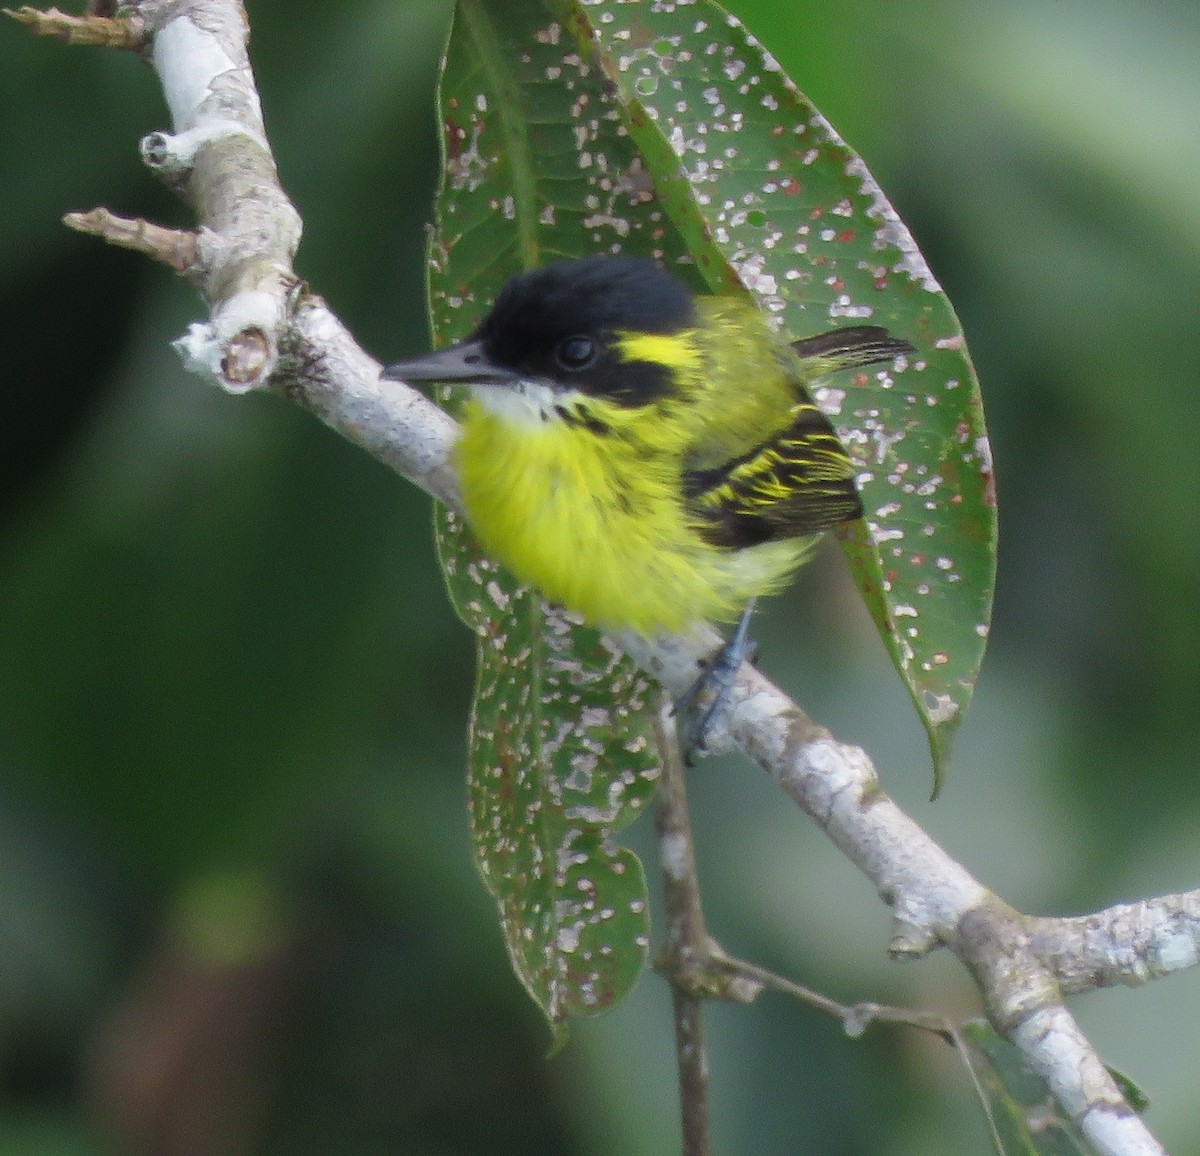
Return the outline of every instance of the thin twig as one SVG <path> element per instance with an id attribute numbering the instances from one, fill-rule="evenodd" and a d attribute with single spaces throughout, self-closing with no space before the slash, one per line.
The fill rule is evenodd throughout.
<path id="1" fill-rule="evenodd" d="M 135 15 L 123 16 L 110 16 L 95 14 L 80 16 L 65 13 L 55 8 L 44 11 L 28 6 L 17 9 L 1 9 L 3 13 L 29 28 L 34 35 L 58 38 L 70 44 L 108 47 L 134 51 L 139 50 L 145 45 L 147 36 L 147 23 Z"/>
<path id="2" fill-rule="evenodd" d="M 714 961 L 731 974 L 741 976 L 748 983 L 792 997 L 840 1021 L 849 1037 L 858 1038 L 875 1022 L 908 1026 L 933 1033 L 949 1043 L 954 1043 L 956 1030 L 952 1022 L 938 1013 L 925 1012 L 867 1001 L 851 1004 L 844 1004 L 757 965 L 729 956 L 718 948 Z"/>
<path id="3" fill-rule="evenodd" d="M 952 1042 L 962 1061 L 983 1112 L 994 1147 L 1001 1156 L 1007 1151 L 996 1118 L 991 1099 L 988 1094 L 977 1066 L 976 1054 L 972 1050 L 970 1043 L 963 1035 L 957 1026 L 951 1026 L 951 1036 Z"/>
<path id="4" fill-rule="evenodd" d="M 667 926 L 667 944 L 657 965 L 671 984 L 679 1081 L 683 1156 L 708 1156 L 711 1151 L 708 1100 L 708 1066 L 703 1034 L 703 1000 L 706 993 L 698 971 L 711 955 L 700 897 L 686 793 L 684 771 L 670 700 L 665 696 L 658 720 L 658 735 L 663 767 L 656 811 L 656 827 L 660 847 Z"/>
<path id="5" fill-rule="evenodd" d="M 708 1156 L 712 1152 L 709 1119 L 709 1074 L 703 1029 L 703 1001 L 710 997 L 750 1003 L 764 988 L 790 996 L 840 1021 L 847 1034 L 857 1039 L 875 1022 L 909 1026 L 933 1033 L 957 1050 L 979 1099 L 997 1151 L 1003 1151 L 992 1110 L 975 1068 L 968 1044 L 957 1026 L 943 1015 L 869 1002 L 844 1004 L 764 968 L 729 955 L 708 933 L 702 906 L 686 792 L 686 777 L 676 734 L 673 711 L 667 699 L 658 718 L 658 735 L 663 767 L 656 812 L 667 921 L 667 941 L 657 966 L 671 984 L 680 1098 L 683 1156 Z"/>
<path id="6" fill-rule="evenodd" d="M 731 957 L 721 952 L 719 962 L 725 968 L 762 988 L 790 996 L 841 1021 L 846 1034 L 855 1039 L 876 1022 L 913 1027 L 936 1035 L 954 1048 L 965 1068 L 984 1115 L 990 1135 L 997 1152 L 1002 1153 L 1006 1150 L 999 1132 L 991 1102 L 977 1070 L 976 1061 L 969 1042 L 963 1035 L 959 1025 L 939 1013 L 924 1012 L 867 1001 L 846 1005 L 757 965 Z"/>
<path id="7" fill-rule="evenodd" d="M 197 261 L 197 234 L 191 230 L 181 230 L 157 225 L 140 218 L 121 217 L 100 206 L 88 212 L 70 212 L 63 216 L 63 223 L 73 230 L 101 238 L 111 244 L 133 250 L 165 264 L 180 273 L 188 272 Z"/>

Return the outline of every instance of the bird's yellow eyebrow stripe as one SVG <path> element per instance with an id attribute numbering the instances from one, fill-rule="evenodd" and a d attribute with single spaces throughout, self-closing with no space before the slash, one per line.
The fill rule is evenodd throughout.
<path id="1" fill-rule="evenodd" d="M 685 339 L 683 335 L 666 335 L 646 333 L 618 332 L 616 345 L 623 359 L 629 361 L 644 361 L 664 366 L 682 372 L 698 372 L 701 368 L 701 354 L 695 343 Z"/>

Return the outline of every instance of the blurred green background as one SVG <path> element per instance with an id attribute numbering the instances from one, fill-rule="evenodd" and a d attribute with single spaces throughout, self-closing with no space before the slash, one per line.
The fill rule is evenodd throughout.
<path id="1" fill-rule="evenodd" d="M 669 998 L 653 974 L 611 1017 L 580 1026 L 559 1056 L 512 974 L 467 845 L 463 769 L 473 647 L 442 596 L 424 496 L 278 398 L 229 398 L 183 371 L 168 343 L 202 312 L 188 288 L 144 260 L 68 233 L 60 214 L 97 205 L 182 225 L 189 216 L 138 164 L 136 140 L 167 122 L 154 74 L 130 57 L 33 40 L 7 21 L 0 33 L 0 927 L 0 1154 L 666 1153 L 678 1148 Z M 1200 9 L 1192 0 L 857 3 L 739 0 L 732 5 L 864 157 L 907 221 L 961 314 L 983 385 L 1000 484 L 1002 556 L 991 650 L 942 802 L 926 803 L 931 771 L 917 722 L 833 550 L 757 622 L 765 668 L 838 735 L 866 746 L 891 792 L 981 879 L 1027 911 L 1069 914 L 1199 882 L 1197 445 L 1200 441 Z M 306 221 L 298 269 L 381 359 L 424 350 L 423 241 L 436 174 L 433 90 L 448 0 L 352 0 L 324 7 L 251 0 L 252 53 L 283 181 Z M 988 1150 L 967 1082 L 948 1049 L 908 1032 L 878 1029 L 856 1042 L 814 1013 L 768 996 L 756 1008 L 713 1008 L 710 1035 L 718 1151 L 923 1156 Z M 888 965 L 886 913 L 865 882 L 757 771 L 733 761 L 704 763 L 691 777 L 710 927 L 729 948 L 848 1001 L 871 998 L 972 1015 L 976 997 L 952 959 Z M 1150 1125 L 1176 1156 L 1200 1152 L 1196 1024 L 1200 977 L 1191 973 L 1143 990 L 1094 993 L 1074 1005 L 1097 1045 L 1151 1095 Z M 653 859 L 645 823 L 630 840 Z"/>

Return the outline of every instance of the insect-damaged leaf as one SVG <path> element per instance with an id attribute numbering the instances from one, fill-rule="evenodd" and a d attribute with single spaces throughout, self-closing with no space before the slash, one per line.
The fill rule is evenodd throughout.
<path id="1" fill-rule="evenodd" d="M 650 681 L 597 632 L 575 627 L 473 550 L 466 536 L 457 534 L 446 569 L 457 607 L 479 639 L 479 665 L 472 721 L 469 797 L 475 859 L 498 905 L 513 969 L 559 1034 L 569 1017 L 602 1013 L 618 1002 L 639 976 L 649 940 L 646 882 L 640 860 L 629 850 L 615 846 L 612 836 L 641 812 L 653 793 L 659 771 L 651 738 L 646 732 L 646 696 L 655 694 Z"/>
<path id="2" fill-rule="evenodd" d="M 956 317 L 910 235 L 858 157 L 737 20 L 710 0 L 631 4 L 583 0 L 552 4 L 583 53 L 615 85 L 623 122 L 640 150 L 650 179 L 708 283 L 716 290 L 746 289 L 795 338 L 840 325 L 876 323 L 916 346 L 916 353 L 888 368 L 843 375 L 817 396 L 857 463 L 866 516 L 842 538 L 860 589 L 930 736 L 936 789 L 940 786 L 952 738 L 970 702 L 988 633 L 995 568 L 995 507 L 991 460 L 977 382 Z M 597 156 L 606 152 L 613 131 L 584 117 L 577 130 Z"/>
<path id="3" fill-rule="evenodd" d="M 645 878 L 637 857 L 614 844 L 613 835 L 644 809 L 657 779 L 649 680 L 594 631 L 571 624 L 480 553 L 468 529 L 446 511 L 438 511 L 439 544 L 452 598 L 478 640 L 479 669 L 472 723 L 469 797 L 475 858 L 496 901 L 514 970 L 558 1032 L 569 1017 L 605 1011 L 633 985 L 644 963 L 649 927 Z M 604 171 L 592 164 L 578 128 L 579 116 L 620 118 L 600 73 L 582 68 L 541 3 L 484 4 L 479 0 L 461 0 L 446 53 L 439 95 L 446 168 L 430 250 L 430 302 L 437 344 L 465 337 L 510 275 L 560 257 L 583 256 L 595 249 L 597 231 L 629 252 L 649 255 L 671 241 L 628 136 L 609 142 Z"/>
<path id="4" fill-rule="evenodd" d="M 439 345 L 466 335 L 511 274 L 549 261 L 603 251 L 655 256 L 698 288 L 750 293 L 793 337 L 869 320 L 916 345 L 918 353 L 890 368 L 831 383 L 820 398 L 858 462 L 867 516 L 863 530 L 844 539 L 859 585 L 930 733 L 939 780 L 953 734 L 969 702 L 986 638 L 994 563 L 994 509 L 987 444 L 976 383 L 953 312 L 904 229 L 861 163 L 739 24 L 714 3 L 459 0 L 439 95 L 446 168 L 430 255 L 430 308 Z M 644 683 L 590 632 L 549 625 L 540 602 L 483 559 L 461 527 L 443 513 L 439 518 L 443 554 L 455 602 L 480 639 L 481 666 L 474 724 L 471 795 L 477 858 L 498 899 L 514 964 L 553 1022 L 619 998 L 643 963 L 646 916 L 639 869 L 609 838 L 639 808 L 653 773 Z M 627 784 L 611 814 L 594 794 L 570 818 L 565 794 L 586 770 L 589 792 L 603 782 Z M 573 904 L 592 887 L 604 942 L 580 950 Z M 613 676 L 625 699 L 590 695 Z M 582 856 L 577 873 L 562 870 L 563 854 Z"/>

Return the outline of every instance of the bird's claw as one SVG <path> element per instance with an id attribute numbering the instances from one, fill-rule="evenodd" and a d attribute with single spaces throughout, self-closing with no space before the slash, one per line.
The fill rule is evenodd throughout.
<path id="1" fill-rule="evenodd" d="M 754 604 L 752 600 L 743 611 L 733 635 L 714 655 L 704 670 L 676 702 L 676 715 L 681 721 L 681 749 L 685 765 L 693 767 L 698 758 L 708 754 L 707 742 L 717 717 L 727 706 L 737 672 L 743 661 L 756 662 L 758 654 L 758 645 L 748 638 L 748 627 Z"/>

